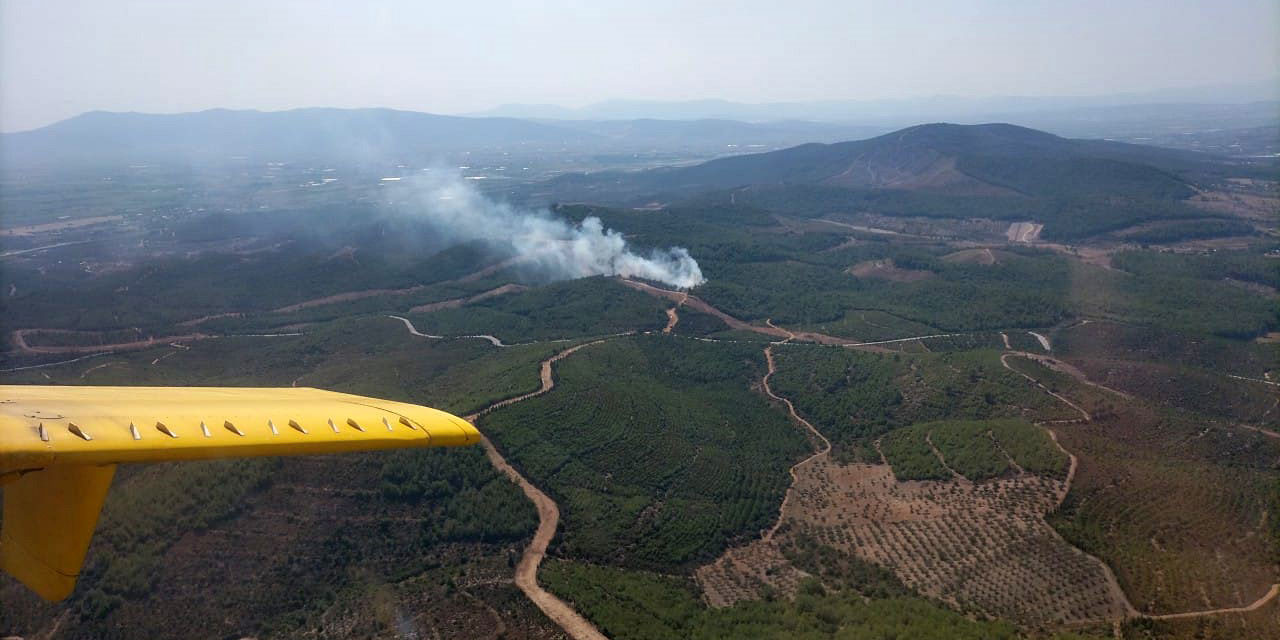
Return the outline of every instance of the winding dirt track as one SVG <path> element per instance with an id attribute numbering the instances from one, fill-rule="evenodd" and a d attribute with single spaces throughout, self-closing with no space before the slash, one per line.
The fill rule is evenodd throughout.
<path id="1" fill-rule="evenodd" d="M 556 502 L 523 477 L 501 454 L 487 437 L 482 435 L 482 444 L 491 463 L 516 484 L 535 505 L 539 515 L 539 525 L 516 570 L 514 583 L 531 601 L 571 637 L 576 639 L 603 640 L 605 636 L 567 603 L 542 588 L 537 581 L 537 571 L 558 526 L 559 512 Z M 765 541 L 771 541 L 783 522 L 783 514 L 793 495 L 797 481 L 796 470 L 830 454 L 831 442 L 808 421 L 799 416 L 790 400 L 774 393 L 768 382 L 776 371 L 773 346 L 809 337 L 813 334 L 797 334 L 767 322 L 765 327 L 746 324 L 686 293 L 664 290 L 641 283 L 623 280 L 629 286 L 676 302 L 678 307 L 668 310 L 668 323 L 662 333 L 669 334 L 679 320 L 676 309 L 686 304 L 698 311 L 718 317 L 734 328 L 745 329 L 781 338 L 764 349 L 768 370 L 761 382 L 763 391 L 771 398 L 784 404 L 790 417 L 804 428 L 815 442 L 820 443 L 818 450 L 788 469 L 792 482 L 784 497 L 777 521 L 762 535 Z M 1184 619 L 1257 610 L 1280 596 L 1280 584 L 1274 584 L 1267 593 L 1248 606 L 1156 615 L 1142 615 L 1131 603 L 1110 566 L 1095 557 L 1104 570 L 1111 590 L 1123 604 L 1128 618 L 1143 617 L 1160 620 Z M 465 418 L 474 424 L 482 416 L 492 411 L 548 392 L 554 388 L 553 364 L 585 347 L 604 342 L 617 336 L 610 336 L 569 348 L 541 362 L 541 385 L 538 390 L 494 403 Z M 1052 359 L 1024 352 L 1008 351 L 999 358 L 1004 367 L 1019 374 L 1048 394 L 1079 412 L 1083 422 L 1092 421 L 1092 416 L 1084 408 L 1050 389 L 1035 378 L 1012 367 L 1008 361 L 1009 356 L 1024 357 L 1061 370 L 1043 361 Z M 1065 499 L 1078 468 L 1078 458 L 1059 443 L 1056 432 L 1042 424 L 1055 444 L 1070 459 L 1067 477 L 1058 499 L 1059 505 Z M 1069 370 L 1063 371 L 1085 383 L 1121 396 L 1127 395 L 1085 379 L 1082 372 Z M 409 320 L 396 316 L 390 316 L 403 322 L 409 334 L 426 338 L 439 338 L 418 332 Z M 862 346 L 846 343 L 838 346 Z"/>
<path id="2" fill-rule="evenodd" d="M 1165 614 L 1142 614 L 1132 605 L 1114 573 L 1108 564 L 1095 557 L 1104 569 L 1111 589 L 1122 599 L 1130 618 L 1147 618 L 1157 620 L 1169 620 L 1186 619 L 1234 613 L 1247 613 L 1258 609 L 1276 599 L 1280 594 L 1280 583 L 1275 584 L 1264 594 L 1249 605 L 1238 607 L 1229 607 Z M 1086 422 L 1092 421 L 1090 414 L 1084 409 L 1062 396 L 1051 391 L 1036 379 L 1011 367 L 1006 360 L 1010 356 L 1023 356 L 1041 363 L 1045 357 L 1033 354 L 1010 351 L 1001 356 L 1001 363 L 1007 368 L 1018 373 L 1052 396 L 1080 412 Z M 1059 506 L 1064 500 L 1077 471 L 1078 463 L 1077 457 L 1061 445 L 1053 429 L 1043 426 L 1054 443 L 1069 459 L 1069 469 L 1064 489 L 1059 499 Z M 1132 398 L 1126 394 L 1073 375 L 1082 382 L 1109 392 Z M 1240 424 L 1241 427 L 1254 430 L 1271 437 L 1280 437 L 1280 433 Z"/>
<path id="3" fill-rule="evenodd" d="M 798 415 L 791 401 L 774 393 L 769 384 L 769 379 L 777 371 L 772 351 L 773 346 L 771 345 L 764 350 L 768 368 L 767 372 L 762 381 L 762 388 L 769 397 L 785 404 L 791 418 L 806 429 L 815 440 L 821 443 L 819 450 L 792 466 L 789 470 L 791 481 L 779 510 L 779 515 L 773 526 L 762 537 L 767 541 L 771 541 L 776 531 L 780 528 L 787 505 L 792 498 L 798 479 L 796 473 L 797 469 L 829 454 L 831 447 L 830 441 L 808 421 Z"/>
<path id="4" fill-rule="evenodd" d="M 568 604 L 542 588 L 537 581 L 537 571 L 558 526 L 559 512 L 557 504 L 510 465 L 487 437 L 482 435 L 482 445 L 492 465 L 518 485 L 535 506 L 539 516 L 539 524 L 531 542 L 524 552 L 515 572 L 514 583 L 532 602 L 571 637 L 577 640 L 606 640 L 605 636 Z M 541 362 L 541 386 L 538 390 L 494 403 L 476 413 L 466 416 L 466 420 L 474 424 L 481 416 L 501 407 L 507 406 L 548 392 L 555 387 L 552 364 L 585 347 L 607 341 L 602 339 L 569 348 Z M 409 322 L 405 321 L 406 326 L 414 335 L 418 335 Z"/>
<path id="5" fill-rule="evenodd" d="M 167 343 L 196 341 L 216 337 L 206 334 L 198 333 L 183 335 L 152 337 L 142 340 L 128 342 L 96 345 L 34 346 L 27 344 L 26 337 L 30 334 L 50 333 L 59 334 L 95 333 L 48 329 L 17 329 L 12 332 L 12 341 L 17 352 L 28 354 L 76 354 L 145 349 Z"/>
<path id="6" fill-rule="evenodd" d="M 1280 593 L 1280 584 L 1273 584 L 1269 591 L 1257 600 L 1249 605 L 1241 607 L 1225 608 L 1190 612 L 1144 616 L 1154 619 L 1161 620 L 1181 619 L 1231 613 L 1244 613 L 1256 610 L 1274 600 Z"/>

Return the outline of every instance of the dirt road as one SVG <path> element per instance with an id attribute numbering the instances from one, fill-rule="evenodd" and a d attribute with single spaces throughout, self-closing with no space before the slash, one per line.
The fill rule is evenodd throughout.
<path id="1" fill-rule="evenodd" d="M 637 281 L 622 279 L 623 284 L 648 294 L 674 301 L 693 310 L 713 316 L 721 320 L 731 329 L 753 332 L 772 337 L 788 342 L 792 340 L 834 346 L 841 346 L 879 352 L 886 350 L 875 345 L 913 340 L 931 336 L 925 336 L 873 342 L 864 342 L 813 332 L 792 332 L 776 326 L 769 322 L 764 326 L 750 324 L 732 316 L 688 293 L 663 289 Z"/>
<path id="2" fill-rule="evenodd" d="M 1191 618 L 1232 613 L 1244 613 L 1256 610 L 1274 600 L 1280 593 L 1280 584 L 1273 584 L 1269 591 L 1253 603 L 1243 607 L 1223 608 L 1199 611 L 1145 616 L 1157 620 L 1165 620 Z"/>
<path id="3" fill-rule="evenodd" d="M 516 569 L 514 581 L 517 587 L 542 611 L 571 637 L 577 640 L 604 640 L 606 637 L 567 603 L 543 589 L 537 582 L 537 571 L 558 526 L 559 512 L 557 504 L 510 465 L 487 437 L 482 435 L 482 446 L 494 467 L 513 481 L 535 505 L 539 516 L 539 524 L 530 545 L 526 548 Z M 483 414 L 548 392 L 555 387 L 552 364 L 585 347 L 604 342 L 604 339 L 571 347 L 541 362 L 541 387 L 535 391 L 495 403 L 465 418 L 474 425 Z M 405 321 L 407 327 L 413 332 L 412 325 Z"/>
<path id="4" fill-rule="evenodd" d="M 670 334 L 679 321 L 678 308 L 687 302 L 689 296 L 686 291 L 677 303 L 675 307 L 666 310 L 668 317 L 668 322 L 662 331 L 663 334 Z"/>
<path id="5" fill-rule="evenodd" d="M 1022 376 L 1050 395 L 1071 407 L 1080 413 L 1086 422 L 1091 421 L 1092 417 L 1086 410 L 1068 399 L 1054 392 L 1033 377 L 1018 370 L 1009 365 L 1008 360 L 1009 356 L 1019 356 L 1026 357 L 1032 355 L 1019 352 L 1009 352 L 1001 355 L 1000 361 L 1004 367 Z"/>
<path id="6" fill-rule="evenodd" d="M 46 329 L 19 329 L 12 332 L 12 341 L 18 352 L 29 354 L 79 354 L 144 349 L 167 343 L 196 341 L 216 337 L 200 333 L 172 336 L 153 337 L 142 340 L 119 343 L 91 345 L 51 346 L 30 346 L 25 339 L 30 334 L 49 333 L 65 334 L 72 333 L 93 333 Z"/>
<path id="7" fill-rule="evenodd" d="M 1249 605 L 1240 607 L 1231 607 L 1176 613 L 1151 615 L 1139 613 L 1129 600 L 1110 566 L 1095 557 L 1105 570 L 1110 589 L 1122 600 L 1130 618 L 1143 617 L 1159 620 L 1185 619 L 1234 613 L 1246 613 L 1260 608 L 1275 599 L 1280 593 L 1280 584 L 1273 584 L 1269 591 Z M 1006 360 L 1009 355 L 1023 356 L 1042 362 L 1046 357 L 1019 352 L 1009 352 L 1002 355 L 1001 361 L 1004 366 L 1020 374 L 1049 394 L 1080 412 L 1086 421 L 1092 421 L 1090 414 L 1081 407 L 1062 396 L 1051 391 L 1036 379 L 1011 367 Z M 1065 500 L 1066 494 L 1074 479 L 1078 465 L 1077 457 L 1061 445 L 1054 430 L 1042 425 L 1054 443 L 1069 459 L 1069 470 L 1062 494 L 1059 499 L 1059 505 Z M 1280 437 L 1280 433 L 1246 425 L 1238 425 L 1244 428 L 1254 430 L 1270 437 Z M 1128 398 L 1127 394 L 1090 382 L 1086 379 L 1077 378 L 1082 382 Z"/>
<path id="8" fill-rule="evenodd" d="M 528 287 L 517 284 L 506 284 L 471 296 L 452 299 L 416 306 L 410 309 L 410 313 L 428 313 L 444 309 L 460 307 L 494 297 L 527 290 Z"/>
<path id="9" fill-rule="evenodd" d="M 776 371 L 776 367 L 772 351 L 773 346 L 771 345 L 764 350 L 767 363 L 767 372 L 762 381 L 762 388 L 769 397 L 785 404 L 791 418 L 807 430 L 812 439 L 821 444 L 818 450 L 813 454 L 792 466 L 789 470 L 791 482 L 780 507 L 778 519 L 770 529 L 764 534 L 763 539 L 770 542 L 781 525 L 788 504 L 791 500 L 798 480 L 796 470 L 820 458 L 828 455 L 831 449 L 830 441 L 808 421 L 798 415 L 791 401 L 774 393 L 769 384 L 769 380 Z"/>

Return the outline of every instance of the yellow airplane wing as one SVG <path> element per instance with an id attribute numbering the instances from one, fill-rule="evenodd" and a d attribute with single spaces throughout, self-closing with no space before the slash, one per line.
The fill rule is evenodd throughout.
<path id="1" fill-rule="evenodd" d="M 298 455 L 412 447 L 458 446 L 479 442 L 480 434 L 471 424 L 450 414 L 422 406 L 307 388 L 103 387 L 0 385 L 0 483 L 3 487 L 3 522 L 0 528 L 0 566 L 49 601 L 61 600 L 72 592 L 117 463 L 173 461 L 227 457 Z"/>

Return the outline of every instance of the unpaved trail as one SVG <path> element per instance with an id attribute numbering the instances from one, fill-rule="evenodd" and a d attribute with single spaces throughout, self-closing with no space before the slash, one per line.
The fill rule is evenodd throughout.
<path id="1" fill-rule="evenodd" d="M 1091 415 L 1084 409 L 1070 400 L 1052 391 L 1046 386 L 1033 377 L 1022 372 L 1014 368 L 1009 364 L 1007 359 L 1011 356 L 1021 356 L 1025 357 L 1031 355 L 1018 352 L 1009 352 L 1001 355 L 1000 361 L 1004 367 L 1022 376 L 1050 395 L 1056 398 L 1074 409 L 1080 413 L 1085 421 L 1092 421 Z"/>
<path id="2" fill-rule="evenodd" d="M 244 315 L 240 312 L 228 312 L 202 316 L 195 319 L 179 322 L 174 326 L 188 327 L 195 326 L 215 319 L 224 318 L 238 318 Z"/>
<path id="3" fill-rule="evenodd" d="M 798 415 L 791 401 L 774 393 L 769 384 L 769 380 L 776 371 L 776 367 L 771 345 L 764 350 L 767 363 L 767 372 L 762 381 L 762 388 L 769 397 L 781 402 L 785 405 L 791 418 L 806 429 L 812 438 L 822 444 L 817 451 L 794 465 L 789 470 L 791 483 L 785 495 L 784 500 L 780 507 L 778 519 L 770 529 L 764 534 L 763 539 L 767 541 L 772 541 L 774 535 L 782 524 L 784 515 L 788 504 L 791 500 L 798 480 L 796 473 L 797 469 L 829 454 L 831 445 L 828 439 L 808 421 Z"/>
<path id="4" fill-rule="evenodd" d="M 686 291 L 674 307 L 667 309 L 668 322 L 662 331 L 663 334 L 670 334 L 680 320 L 677 312 L 680 306 L 684 305 L 688 299 L 689 295 Z"/>
<path id="5" fill-rule="evenodd" d="M 567 603 L 542 588 L 537 581 L 537 571 L 558 526 L 559 512 L 557 504 L 510 465 L 487 437 L 482 434 L 481 443 L 492 465 L 519 486 L 525 495 L 535 504 L 539 517 L 539 524 L 532 540 L 524 552 L 515 572 L 514 582 L 519 589 L 546 615 L 558 625 L 571 637 L 577 640 L 604 640 L 606 637 Z M 541 385 L 538 390 L 494 403 L 464 418 L 474 425 L 481 416 L 501 407 L 507 406 L 548 392 L 555 387 L 552 364 L 585 347 L 605 342 L 606 338 L 569 348 L 541 362 Z M 412 326 L 406 320 L 406 324 L 413 333 Z"/>
<path id="6" fill-rule="evenodd" d="M 952 475 L 952 479 L 962 485 L 969 484 L 973 484 L 970 480 L 958 472 L 948 464 L 943 453 L 936 447 L 931 438 L 931 432 L 926 432 L 924 440 L 942 467 Z"/>
<path id="7" fill-rule="evenodd" d="M 1252 378 L 1231 374 L 1223 374 L 1228 377 L 1241 380 L 1260 383 L 1280 387 L 1280 383 L 1270 381 L 1263 379 Z"/>
<path id="8" fill-rule="evenodd" d="M 685 291 L 674 307 L 667 310 L 668 322 L 661 333 L 666 334 L 670 334 L 679 322 L 678 309 L 688 301 L 689 294 Z"/>
<path id="9" fill-rule="evenodd" d="M 875 342 L 860 343 L 854 340 L 812 332 L 791 332 L 775 326 L 769 321 L 766 326 L 750 324 L 732 316 L 707 303 L 699 298 L 688 293 L 664 289 L 633 280 L 621 279 L 622 284 L 652 295 L 674 301 L 699 312 L 714 316 L 722 321 L 731 329 L 753 332 L 780 339 L 784 343 L 792 340 L 810 342 L 825 345 L 859 348 L 870 351 L 885 351 L 876 345 L 918 339 L 914 338 Z"/>
<path id="10" fill-rule="evenodd" d="M 524 259 L 518 257 L 499 262 L 457 279 L 427 284 L 421 284 L 399 289 L 373 289 L 345 292 L 299 302 L 271 310 L 271 313 L 290 313 L 309 308 L 357 300 L 379 296 L 399 296 L 408 295 L 422 291 L 429 287 L 455 283 L 468 283 L 490 275 Z M 513 291 L 508 287 L 516 287 L 520 285 L 507 285 L 479 294 L 473 298 L 483 299 L 483 296 L 501 295 Z"/>
<path id="11" fill-rule="evenodd" d="M 1109 587 L 1123 602 L 1129 618 L 1148 618 L 1158 620 L 1185 619 L 1233 613 L 1244 613 L 1256 610 L 1274 600 L 1280 593 L 1280 583 L 1272 585 L 1268 592 L 1249 605 L 1240 607 L 1229 607 L 1186 612 L 1163 614 L 1142 614 L 1131 603 L 1110 566 L 1095 556 L 1088 554 L 1102 566 L 1107 577 Z M 1058 503 L 1061 506 L 1075 477 L 1078 466 L 1078 458 L 1061 445 L 1054 430 L 1041 423 L 1055 445 L 1069 458 L 1069 470 Z M 1036 379 L 1026 374 L 1018 372 L 1046 392 L 1080 412 L 1088 423 L 1092 419 L 1088 412 L 1064 397 L 1051 391 Z M 1246 425 L 1239 425 L 1279 439 L 1280 434 L 1267 430 Z M 1007 369 L 1018 371 L 1008 365 L 1006 358 L 1010 355 L 1032 355 L 1013 352 L 1002 355 L 1001 362 Z M 1094 384 L 1113 393 L 1120 393 Z M 1061 536 L 1054 529 L 1055 535 Z"/>
<path id="12" fill-rule="evenodd" d="M 520 284 L 509 283 L 471 296 L 463 297 L 420 305 L 409 309 L 410 313 L 427 313 L 450 308 L 456 308 L 482 301 L 491 298 L 527 290 L 529 288 Z"/>
<path id="13" fill-rule="evenodd" d="M 1256 426 L 1244 424 L 1237 425 L 1241 428 L 1253 431 L 1274 439 L 1280 439 L 1280 432 Z"/>
<path id="14" fill-rule="evenodd" d="M 1080 550 L 1085 555 L 1090 558 L 1101 567 L 1107 582 L 1108 588 L 1115 600 L 1123 605 L 1126 617 L 1132 618 L 1139 615 L 1109 564 L 1096 556 Z M 1061 508 L 1069 492 L 1077 473 L 1079 461 L 1077 457 L 1059 442 L 1056 432 L 1044 424 L 1039 424 L 1047 433 L 1054 444 L 1069 460 L 1068 473 L 1057 497 L 1055 510 Z M 1069 400 L 1051 391 L 1036 379 L 1015 369 L 1008 365 L 1006 357 L 1014 353 L 1002 354 L 1001 361 L 1005 367 L 1018 373 L 1050 395 L 1079 411 L 1087 422 L 1092 420 L 1089 413 Z M 1069 546 L 1079 549 L 1063 538 L 1056 528 L 1050 527 L 1054 536 Z M 1119 637 L 1120 619 L 1113 622 L 1117 630 L 1116 637 Z"/>
<path id="15" fill-rule="evenodd" d="M 308 308 L 358 300 L 378 296 L 401 296 L 416 293 L 425 289 L 427 285 L 416 285 L 416 286 L 400 289 L 371 289 L 359 291 L 346 292 L 300 302 L 271 310 L 271 313 L 281 314 L 294 312 Z"/>
<path id="16" fill-rule="evenodd" d="M 696 311 L 717 317 L 732 329 L 751 331 L 780 338 L 786 338 L 786 333 L 779 329 L 772 329 L 749 324 L 725 313 L 689 293 L 663 289 L 637 281 L 622 279 L 622 284 L 652 295 L 680 303 L 683 299 L 683 304 Z"/>
<path id="17" fill-rule="evenodd" d="M 1182 619 L 1233 613 L 1245 613 L 1256 610 L 1274 600 L 1280 593 L 1280 584 L 1273 584 L 1266 594 L 1247 606 L 1240 607 L 1212 609 L 1199 611 L 1168 614 L 1150 615 L 1143 616 L 1151 619 L 1162 620 Z"/>
<path id="18" fill-rule="evenodd" d="M 144 349 L 169 342 L 182 342 L 202 340 L 216 337 L 206 334 L 198 333 L 174 336 L 153 337 L 143 340 L 120 343 L 93 345 L 41 346 L 31 346 L 26 341 L 27 334 L 50 333 L 82 333 L 63 330 L 43 329 L 17 329 L 12 332 L 12 341 L 18 352 L 29 354 L 77 354 Z"/>
<path id="19" fill-rule="evenodd" d="M 414 336 L 432 339 L 483 339 L 488 341 L 495 347 L 504 347 L 515 346 L 503 343 L 500 339 L 494 336 L 486 334 L 465 335 L 455 336 L 442 336 L 427 334 L 419 332 L 409 319 L 395 315 L 388 315 L 387 317 L 401 321 L 405 326 L 409 333 Z"/>
<path id="20" fill-rule="evenodd" d="M 1053 370 L 1070 376 L 1079 382 L 1107 392 L 1127 400 L 1134 400 L 1132 395 L 1090 380 L 1085 372 L 1067 362 L 1048 356 L 1026 352 L 1015 351 L 1011 353 L 1037 362 Z"/>

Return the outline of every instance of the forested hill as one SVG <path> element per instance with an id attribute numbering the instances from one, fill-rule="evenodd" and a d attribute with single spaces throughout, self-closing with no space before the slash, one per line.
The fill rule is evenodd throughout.
<path id="1" fill-rule="evenodd" d="M 694 166 L 657 169 L 634 173 L 606 172 L 563 176 L 542 186 L 541 195 L 555 200 L 637 204 L 714 197 L 733 191 L 733 202 L 755 204 L 776 212 L 799 215 L 821 215 L 834 212 L 869 211 L 885 215 L 1036 220 L 1045 224 L 1049 236 L 1078 237 L 1152 219 L 1204 217 L 1206 212 L 1187 210 L 1184 200 L 1228 177 L 1257 175 L 1272 169 L 1239 160 L 1205 154 L 1099 140 L 1070 139 L 1011 124 L 924 124 L 865 140 L 826 144 L 807 144 L 777 151 L 718 159 Z"/>
<path id="2" fill-rule="evenodd" d="M 379 159 L 414 158 L 449 148 L 514 147 L 524 144 L 560 145 L 571 142 L 580 144 L 600 138 L 596 134 L 513 118 L 469 118 L 387 109 L 347 109 L 311 108 L 272 112 L 218 109 L 191 113 L 163 114 L 91 112 L 32 131 L 2 135 L 5 160 L 20 166 L 40 162 L 81 162 L 99 160 L 142 162 L 170 162 L 178 160 L 225 159 L 230 156 L 244 156 L 256 160 L 349 159 L 364 155 Z"/>
<path id="3" fill-rule="evenodd" d="M 1185 197 L 1191 193 L 1186 181 L 1205 179 L 1235 166 L 1230 160 L 1202 154 L 1098 140 L 1075 140 L 1009 124 L 958 125 L 926 123 L 870 139 L 829 144 L 807 144 L 776 151 L 717 159 L 691 167 L 665 168 L 630 174 L 606 173 L 562 177 L 555 186 L 563 190 L 578 187 L 606 193 L 691 192 L 757 185 L 817 185 L 856 189 L 932 190 L 952 193 L 1050 195 L 1116 192 L 1132 195 Z"/>

